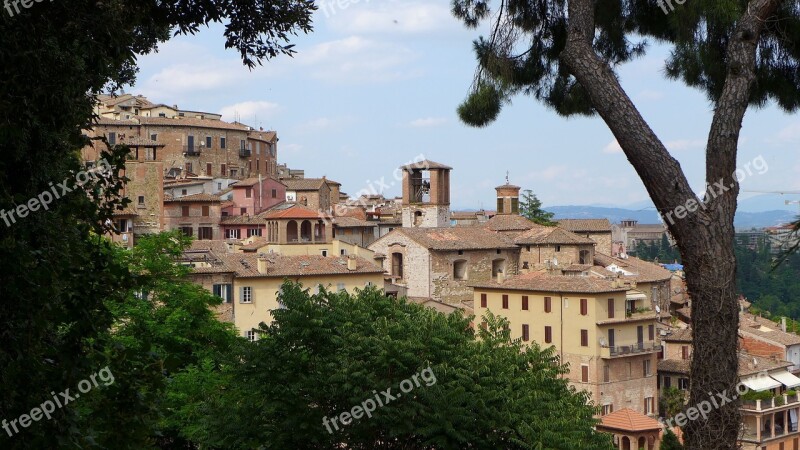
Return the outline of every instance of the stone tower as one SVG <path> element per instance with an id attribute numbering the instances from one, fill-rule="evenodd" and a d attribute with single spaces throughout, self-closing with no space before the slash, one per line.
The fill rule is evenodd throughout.
<path id="1" fill-rule="evenodd" d="M 500 215 L 519 214 L 519 197 L 520 187 L 510 184 L 507 175 L 506 180 L 506 184 L 496 187 L 497 197 L 497 209 L 496 214 Z"/>
<path id="2" fill-rule="evenodd" d="M 400 167 L 403 172 L 402 184 L 402 217 L 403 227 L 450 227 L 450 173 L 451 167 L 429 160 L 424 160 Z"/>

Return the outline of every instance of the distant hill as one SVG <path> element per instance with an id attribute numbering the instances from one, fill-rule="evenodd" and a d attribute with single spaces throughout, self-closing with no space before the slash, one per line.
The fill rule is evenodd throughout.
<path id="1" fill-rule="evenodd" d="M 630 219 L 636 220 L 640 223 L 659 223 L 660 219 L 655 209 L 644 209 L 638 210 L 621 208 L 590 206 L 551 206 L 544 209 L 554 213 L 556 219 L 571 218 L 606 218 L 613 223 L 618 223 L 623 220 Z M 737 211 L 735 222 L 736 228 L 744 228 L 772 226 L 793 221 L 796 217 L 796 213 L 791 210 L 768 210 L 770 211 L 753 212 Z"/>

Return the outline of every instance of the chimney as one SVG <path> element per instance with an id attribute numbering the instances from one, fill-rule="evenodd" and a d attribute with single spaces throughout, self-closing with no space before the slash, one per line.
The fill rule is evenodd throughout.
<path id="1" fill-rule="evenodd" d="M 348 271 L 353 271 L 357 270 L 357 263 L 356 256 L 351 254 L 348 258 L 347 263 L 347 267 Z"/>
<path id="2" fill-rule="evenodd" d="M 781 320 L 781 330 L 784 332 L 786 332 L 787 328 L 787 321 L 786 317 L 782 317 Z"/>
<path id="3" fill-rule="evenodd" d="M 500 271 L 498 271 L 496 279 L 497 283 L 503 283 L 505 279 L 505 277 L 504 272 Z"/>
<path id="4" fill-rule="evenodd" d="M 258 272 L 261 274 L 267 274 L 269 270 L 268 265 L 269 265 L 269 261 L 267 258 L 263 257 L 259 257 L 258 260 Z"/>

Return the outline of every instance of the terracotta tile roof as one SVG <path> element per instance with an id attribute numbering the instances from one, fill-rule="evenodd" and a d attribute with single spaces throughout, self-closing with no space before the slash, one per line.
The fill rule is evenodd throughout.
<path id="1" fill-rule="evenodd" d="M 563 244 L 592 245 L 596 243 L 593 240 L 576 234 L 558 227 L 537 227 L 529 230 L 521 234 L 515 238 L 514 242 L 519 245 L 548 245 Z"/>
<path id="2" fill-rule="evenodd" d="M 796 345 L 800 344 L 800 337 L 796 334 L 782 331 L 779 325 L 768 319 L 758 317 L 748 313 L 740 313 L 740 318 L 739 331 L 748 334 L 785 346 Z"/>
<path id="3" fill-rule="evenodd" d="M 522 231 L 529 230 L 536 227 L 543 227 L 524 217 L 519 215 L 504 215 L 496 215 L 487 221 L 483 226 L 493 231 Z"/>
<path id="4" fill-rule="evenodd" d="M 370 222 L 358 219 L 358 218 L 346 216 L 338 216 L 333 221 L 335 227 L 340 228 L 346 228 L 369 227 L 376 227 L 376 222 Z"/>
<path id="5" fill-rule="evenodd" d="M 221 259 L 218 254 L 227 255 L 227 249 L 219 249 L 219 254 L 210 248 L 205 248 L 199 247 L 186 249 L 183 253 L 180 259 L 180 263 L 196 265 L 192 269 L 192 273 L 204 274 L 221 273 L 234 273 L 234 269 L 222 259 Z"/>
<path id="6" fill-rule="evenodd" d="M 574 232 L 611 232 L 611 225 L 608 219 L 562 219 L 556 221 L 559 227 Z"/>
<path id="7" fill-rule="evenodd" d="M 279 180 L 286 186 L 288 191 L 316 191 L 322 188 L 325 184 L 327 180 L 320 178 L 283 178 Z"/>
<path id="8" fill-rule="evenodd" d="M 255 130 L 248 133 L 248 138 L 261 141 L 270 143 L 276 139 L 277 135 L 276 131 L 255 131 Z"/>
<path id="9" fill-rule="evenodd" d="M 596 266 L 608 267 L 613 264 L 624 270 L 633 274 L 624 277 L 639 282 L 645 282 L 666 281 L 670 280 L 672 276 L 671 272 L 656 264 L 652 263 L 630 256 L 624 259 L 610 256 L 596 250 L 594 258 L 594 262 Z"/>
<path id="10" fill-rule="evenodd" d="M 322 219 L 325 217 L 318 212 L 302 205 L 291 203 L 283 203 L 276 206 L 265 212 L 264 219 Z"/>
<path id="11" fill-rule="evenodd" d="M 427 159 L 407 165 L 401 166 L 401 169 L 408 170 L 417 169 L 426 170 L 435 169 L 452 170 L 452 167 Z"/>
<path id="12" fill-rule="evenodd" d="M 510 239 L 500 234 L 478 227 L 449 227 L 447 228 L 397 228 L 382 238 L 384 239 L 394 233 L 404 234 L 424 247 L 433 250 L 446 251 L 451 250 L 475 250 L 498 249 L 515 249 L 516 247 Z"/>
<path id="13" fill-rule="evenodd" d="M 100 125 L 133 126 L 138 126 L 139 124 L 136 120 L 119 120 L 111 119 L 103 117 L 99 117 L 92 120 L 92 125 Z"/>
<path id="14" fill-rule="evenodd" d="M 584 264 L 573 264 L 571 265 L 560 269 L 564 272 L 582 272 L 587 271 L 593 267 L 592 265 Z"/>
<path id="15" fill-rule="evenodd" d="M 622 409 L 601 417 L 600 427 L 623 431 L 638 432 L 643 431 L 658 430 L 662 430 L 662 424 L 656 420 L 631 409 L 627 408 Z"/>
<path id="16" fill-rule="evenodd" d="M 521 189 L 521 187 L 519 186 L 508 184 L 510 183 L 506 183 L 503 185 L 498 186 L 494 189 Z"/>
<path id="17" fill-rule="evenodd" d="M 248 215 L 226 216 L 221 218 L 220 225 L 266 225 L 266 216 L 267 212 L 263 212 L 254 216 Z"/>
<path id="18" fill-rule="evenodd" d="M 672 333 L 662 337 L 662 341 L 669 342 L 684 342 L 691 343 L 693 339 L 692 335 L 692 331 L 689 327 L 684 329 L 677 329 L 672 331 Z"/>
<path id="19" fill-rule="evenodd" d="M 138 216 L 138 212 L 132 208 L 131 207 L 127 207 L 121 210 L 115 210 L 112 214 L 113 217 L 134 216 Z"/>
<path id="20" fill-rule="evenodd" d="M 249 127 L 239 124 L 230 123 L 219 120 L 178 117 L 172 118 L 137 116 L 137 120 L 143 125 L 162 126 L 180 126 L 204 128 L 217 129 L 223 129 L 243 131 L 248 131 Z"/>
<path id="21" fill-rule="evenodd" d="M 657 368 L 658 372 L 672 373 L 689 375 L 690 373 L 691 360 L 675 359 L 664 359 L 659 361 L 658 360 Z"/>
<path id="22" fill-rule="evenodd" d="M 521 291 L 551 292 L 570 293 L 596 293 L 623 292 L 628 291 L 626 287 L 616 287 L 609 281 L 592 277 L 554 275 L 550 275 L 543 271 L 537 271 L 508 278 L 501 282 L 493 281 L 472 283 L 468 285 L 479 288 L 502 289 Z"/>
<path id="23" fill-rule="evenodd" d="M 188 250 L 208 250 L 212 251 L 216 255 L 223 255 L 229 253 L 230 250 L 225 242 L 220 240 L 193 240 Z"/>
<path id="24" fill-rule="evenodd" d="M 199 194 L 194 194 L 176 198 L 165 198 L 164 202 L 220 202 L 221 200 L 217 195 L 202 193 L 197 193 Z"/>
<path id="25" fill-rule="evenodd" d="M 739 368 L 738 373 L 740 378 L 756 374 L 765 371 L 770 371 L 784 368 L 792 366 L 791 362 L 753 355 L 743 352 L 739 352 Z"/>
<path id="26" fill-rule="evenodd" d="M 325 178 L 324 181 L 325 179 L 326 184 L 330 185 L 341 186 L 342 184 L 336 181 L 329 179 Z"/>
<path id="27" fill-rule="evenodd" d="M 261 237 L 263 238 L 258 238 L 247 244 L 241 246 L 241 251 L 255 251 L 262 247 L 266 246 L 268 243 L 268 239 Z"/>
<path id="28" fill-rule="evenodd" d="M 363 258 L 356 257 L 356 270 L 348 270 L 347 258 L 316 255 L 287 256 L 281 255 L 237 254 L 229 254 L 222 257 L 228 265 L 234 268 L 237 277 L 246 278 L 271 277 L 287 277 L 317 275 L 381 274 L 384 270 Z M 258 272 L 258 258 L 266 258 L 268 271 L 265 275 Z"/>

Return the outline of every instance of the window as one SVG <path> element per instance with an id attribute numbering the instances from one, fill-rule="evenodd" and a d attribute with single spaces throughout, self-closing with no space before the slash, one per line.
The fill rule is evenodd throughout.
<path id="1" fill-rule="evenodd" d="M 614 304 L 615 303 L 613 298 L 609 298 L 608 301 L 608 307 L 607 305 L 608 313 L 608 318 L 612 319 L 615 317 Z"/>
<path id="2" fill-rule="evenodd" d="M 188 217 L 190 214 L 190 206 L 186 205 L 182 206 L 181 205 L 182 215 L 184 217 Z"/>
<path id="3" fill-rule="evenodd" d="M 561 250 L 561 246 L 560 245 L 556 245 L 555 247 L 555 251 L 558 252 L 562 251 Z"/>
<path id="4" fill-rule="evenodd" d="M 122 219 L 115 222 L 115 226 L 116 230 L 120 233 L 125 233 L 125 232 L 129 231 L 128 226 L 128 220 L 126 219 Z"/>
<path id="5" fill-rule="evenodd" d="M 337 290 L 338 292 L 342 292 L 346 291 L 345 287 L 345 283 L 337 283 Z"/>
<path id="6" fill-rule="evenodd" d="M 226 138 L 224 137 L 220 137 L 220 148 L 225 149 L 226 147 Z"/>
<path id="7" fill-rule="evenodd" d="M 550 313 L 551 311 L 551 297 L 544 297 L 544 312 L 546 313 Z"/>
<path id="8" fill-rule="evenodd" d="M 255 342 L 256 340 L 256 332 L 253 330 L 247 330 L 249 331 L 245 331 L 245 338 L 246 338 L 251 342 Z"/>
<path id="9" fill-rule="evenodd" d="M 530 340 L 529 331 L 529 325 L 527 324 L 523 324 L 522 327 L 522 340 L 526 342 Z"/>
<path id="10" fill-rule="evenodd" d="M 645 413 L 646 415 L 650 415 L 654 413 L 654 398 L 652 397 L 646 397 L 644 400 L 644 407 Z"/>
<path id="11" fill-rule="evenodd" d="M 246 148 L 246 141 L 244 140 L 240 140 L 240 148 L 241 150 L 245 150 Z"/>
<path id="12" fill-rule="evenodd" d="M 466 260 L 458 260 L 453 263 L 453 278 L 456 280 L 466 280 Z"/>
<path id="13" fill-rule="evenodd" d="M 180 231 L 186 236 L 190 236 L 189 237 L 193 236 L 193 228 L 191 227 L 180 227 Z"/>
<path id="14" fill-rule="evenodd" d="M 191 162 L 187 162 L 186 164 L 185 162 L 185 171 L 188 173 L 192 173 L 193 171 L 193 167 Z"/>
<path id="15" fill-rule="evenodd" d="M 403 278 L 403 253 L 396 252 L 392 254 L 391 273 L 393 277 L 397 277 L 401 279 Z"/>
<path id="16" fill-rule="evenodd" d="M 252 198 L 252 188 L 248 187 L 245 190 L 245 194 L 246 198 Z"/>
<path id="17" fill-rule="evenodd" d="M 321 254 L 323 257 L 327 257 L 328 255 L 328 250 L 321 250 Z"/>
<path id="18" fill-rule="evenodd" d="M 581 382 L 586 383 L 590 382 L 589 381 L 589 366 L 587 365 L 581 365 Z"/>
<path id="19" fill-rule="evenodd" d="M 648 330 L 649 341 L 654 341 L 655 339 L 655 335 L 654 337 L 655 332 L 654 329 L 654 325 L 649 325 Z"/>
<path id="20" fill-rule="evenodd" d="M 580 334 L 581 346 L 584 347 L 588 347 L 588 330 L 582 329 L 581 331 L 580 329 Z"/>
<path id="21" fill-rule="evenodd" d="M 603 381 L 606 382 L 610 382 L 610 367 L 607 363 L 605 366 L 604 364 L 604 376 Z"/>
<path id="22" fill-rule="evenodd" d="M 273 198 L 277 198 L 277 189 L 272 189 L 271 192 L 271 197 Z"/>
<path id="23" fill-rule="evenodd" d="M 607 415 L 612 413 L 613 411 L 613 405 L 611 404 L 607 404 L 609 405 L 603 405 L 602 408 L 602 415 Z"/>
<path id="24" fill-rule="evenodd" d="M 166 117 L 166 113 L 162 113 L 164 112 L 160 113 L 159 112 L 158 117 Z"/>
<path id="25" fill-rule="evenodd" d="M 511 198 L 511 213 L 516 215 L 519 211 L 519 199 L 515 197 Z"/>
<path id="26" fill-rule="evenodd" d="M 615 345 L 615 330 L 613 329 L 609 329 L 608 332 L 608 344 L 609 348 L 614 349 Z"/>
<path id="27" fill-rule="evenodd" d="M 486 308 L 487 306 L 487 295 L 486 293 L 482 293 L 481 296 L 480 305 L 482 308 Z"/>
<path id="28" fill-rule="evenodd" d="M 651 360 L 648 359 L 643 361 L 643 375 L 644 377 L 648 377 L 652 374 L 651 371 Z"/>
<path id="29" fill-rule="evenodd" d="M 508 295 L 507 294 L 503 294 L 502 297 L 502 309 L 508 309 L 509 307 Z"/>
<path id="30" fill-rule="evenodd" d="M 214 284 L 212 288 L 213 295 L 222 298 L 223 303 L 231 303 L 232 299 L 232 284 Z"/>
<path id="31" fill-rule="evenodd" d="M 202 216 L 204 217 L 208 217 L 210 214 L 210 207 L 206 205 L 203 205 L 201 209 L 202 211 Z"/>
<path id="32" fill-rule="evenodd" d="M 664 376 L 663 379 L 663 384 L 664 388 L 670 388 L 671 386 L 671 377 L 669 376 Z"/>
<path id="33" fill-rule="evenodd" d="M 552 327 L 550 326 L 545 326 L 545 343 L 552 343 Z"/>
<path id="34" fill-rule="evenodd" d="M 503 214 L 503 199 L 501 198 L 497 198 L 497 214 Z"/>
<path id="35" fill-rule="evenodd" d="M 227 176 L 227 171 L 226 166 L 225 164 L 221 164 L 221 168 L 220 170 L 221 176 Z"/>
<path id="36" fill-rule="evenodd" d="M 262 230 L 259 228 L 248 228 L 247 233 L 247 237 L 260 236 L 262 235 Z"/>
<path id="37" fill-rule="evenodd" d="M 158 135 L 156 134 L 152 134 L 151 133 L 150 138 L 153 141 L 157 141 L 157 139 Z"/>
<path id="38" fill-rule="evenodd" d="M 682 359 L 684 360 L 688 360 L 689 358 L 689 346 L 683 346 L 681 347 L 682 355 Z"/>
<path id="39" fill-rule="evenodd" d="M 249 286 L 245 286 L 240 288 L 240 303 L 253 303 L 253 288 Z"/>
<path id="40" fill-rule="evenodd" d="M 143 196 L 138 196 L 138 205 L 143 207 L 144 205 L 145 207 L 145 197 Z"/>
<path id="41" fill-rule="evenodd" d="M 107 139 L 109 144 L 114 145 L 116 144 L 116 133 L 114 132 L 109 132 L 108 135 Z"/>
<path id="42" fill-rule="evenodd" d="M 182 189 L 181 194 L 181 195 L 186 196 L 188 191 L 187 189 Z"/>
<path id="43" fill-rule="evenodd" d="M 207 176 L 211 176 L 212 174 L 212 165 L 211 163 L 207 163 L 206 166 L 206 174 Z M 218 188 L 221 189 L 221 184 L 218 183 Z"/>
<path id="44" fill-rule="evenodd" d="M 240 230 L 238 229 L 229 229 L 227 230 L 226 231 L 226 239 L 239 239 L 240 237 Z"/>
<path id="45" fill-rule="evenodd" d="M 528 296 L 522 296 L 522 310 L 528 310 L 529 308 L 529 301 Z"/>
<path id="46" fill-rule="evenodd" d="M 341 249 L 340 252 L 340 256 L 347 256 L 347 250 L 345 249 Z"/>
<path id="47" fill-rule="evenodd" d="M 212 240 L 213 238 L 213 228 L 211 227 L 199 227 L 198 230 L 198 239 L 201 240 Z"/>
<path id="48" fill-rule="evenodd" d="M 580 299 L 580 313 L 583 317 L 584 316 L 588 315 L 588 301 L 589 300 L 581 298 L 583 299 Z"/>
<path id="49" fill-rule="evenodd" d="M 208 136 L 206 138 L 206 147 L 210 149 L 212 146 L 212 137 Z"/>
<path id="50" fill-rule="evenodd" d="M 689 388 L 689 379 L 687 378 L 679 378 L 678 381 L 678 389 L 683 390 L 688 390 Z"/>

